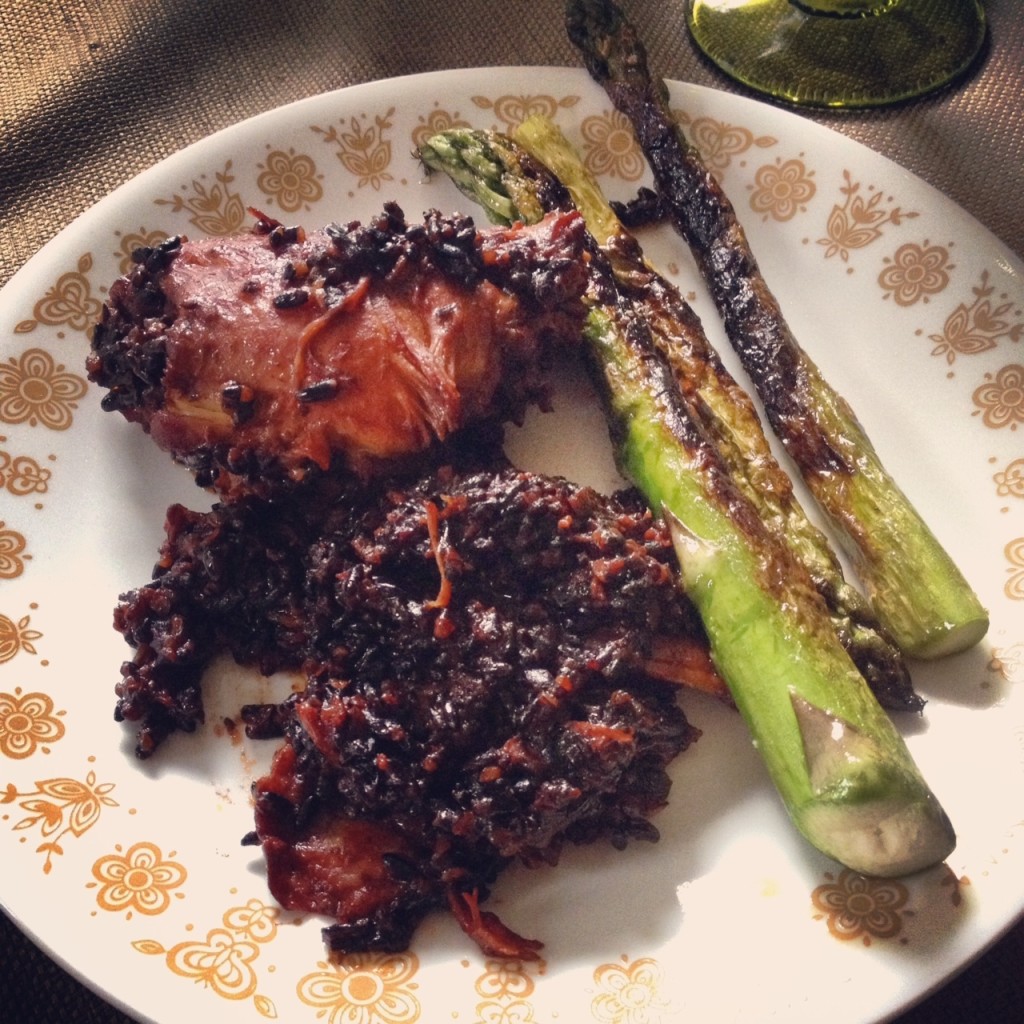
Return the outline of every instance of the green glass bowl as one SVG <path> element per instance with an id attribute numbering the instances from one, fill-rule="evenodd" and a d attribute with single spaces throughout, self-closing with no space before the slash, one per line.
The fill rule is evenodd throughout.
<path id="1" fill-rule="evenodd" d="M 986 19 L 980 2 L 967 0 L 809 0 L 687 0 L 687 25 L 695 43 L 727 75 L 758 91 L 793 104 L 822 107 L 868 107 L 886 105 L 920 96 L 953 83 L 971 67 L 986 38 Z"/>

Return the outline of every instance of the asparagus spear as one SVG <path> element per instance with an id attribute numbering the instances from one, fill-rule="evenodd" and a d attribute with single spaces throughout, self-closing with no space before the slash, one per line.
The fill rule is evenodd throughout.
<path id="1" fill-rule="evenodd" d="M 925 702 L 914 692 L 904 657 L 879 621 L 866 598 L 844 578 L 842 567 L 825 534 L 812 523 L 794 493 L 791 480 L 775 459 L 751 399 L 725 367 L 705 334 L 699 319 L 680 293 L 647 263 L 635 239 L 627 232 L 604 197 L 600 187 L 552 120 L 536 115 L 519 126 L 514 137 L 530 154 L 547 165 L 567 188 L 599 244 L 608 252 L 617 279 L 643 307 L 656 344 L 672 366 L 681 389 L 694 393 L 698 413 L 716 441 L 734 478 L 766 523 L 804 566 L 828 607 L 836 633 L 880 702 L 891 710 L 921 710 Z"/>
<path id="2" fill-rule="evenodd" d="M 812 844 L 847 866 L 869 875 L 902 875 L 944 860 L 956 843 L 951 823 L 919 772 L 903 740 L 835 636 L 825 605 L 805 570 L 765 524 L 733 480 L 723 458 L 654 342 L 644 315 L 619 286 L 604 252 L 595 244 L 591 262 L 593 280 L 584 335 L 590 368 L 604 401 L 620 467 L 668 521 L 679 557 L 681 580 L 703 619 L 717 668 L 726 681 L 795 825 Z M 529 192 L 529 178 L 544 172 L 507 139 L 480 132 L 467 162 L 449 132 L 431 139 L 420 153 L 427 165 L 446 172 L 472 197 L 478 176 L 486 210 L 497 211 L 500 196 L 509 199 L 508 176 Z M 513 199 L 500 216 L 530 217 Z M 481 170 L 492 157 L 498 173 Z"/>
<path id="3" fill-rule="evenodd" d="M 556 126 L 546 116 L 528 118 L 515 132 L 515 139 L 531 155 L 551 169 L 570 194 L 593 236 L 608 256 L 619 287 L 640 303 L 656 344 L 672 366 L 679 387 L 693 398 L 694 413 L 713 437 L 735 481 L 772 531 L 792 549 L 826 602 L 837 635 L 880 702 L 890 710 L 920 711 L 924 703 L 914 690 L 902 654 L 881 627 L 864 597 L 844 579 L 841 566 L 824 534 L 810 522 L 795 496 L 789 477 L 776 462 L 750 398 L 729 373 L 710 344 L 697 317 L 676 288 L 653 270 L 606 200 L 599 185 Z M 502 222 L 509 222 L 516 214 L 533 219 L 542 210 L 565 203 L 541 174 L 527 180 L 548 193 L 535 196 L 527 193 L 521 153 L 496 134 L 455 129 L 430 141 L 433 146 L 444 150 L 443 163 L 455 180 Z M 518 205 L 500 193 L 503 188 L 518 196 Z"/>
<path id="4" fill-rule="evenodd" d="M 650 75 L 645 48 L 621 10 L 609 0 L 568 0 L 566 18 L 569 37 L 580 51 L 591 76 L 603 86 L 615 106 L 629 119 L 652 168 L 662 206 L 692 250 L 722 318 L 726 331 L 761 399 L 771 426 L 792 458 L 846 550 L 880 619 L 907 655 L 931 659 L 966 649 L 978 642 L 988 629 L 988 614 L 956 565 L 882 464 L 872 444 L 847 402 L 829 385 L 793 335 L 758 266 L 730 201 L 671 116 L 666 85 Z"/>

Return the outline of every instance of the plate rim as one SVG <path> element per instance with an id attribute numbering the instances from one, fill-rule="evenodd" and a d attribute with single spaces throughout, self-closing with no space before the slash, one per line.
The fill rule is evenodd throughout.
<path id="1" fill-rule="evenodd" d="M 481 67 L 449 68 L 370 80 L 298 98 L 227 125 L 163 157 L 125 181 L 70 220 L 11 276 L 0 291 L 0 309 L 10 300 L 16 303 L 29 280 L 39 278 L 41 269 L 56 258 L 66 236 L 85 229 L 109 216 L 109 212 L 145 188 L 149 180 L 170 173 L 178 163 L 185 163 L 198 152 L 302 108 L 344 97 L 346 101 L 364 94 L 413 89 L 418 83 L 466 79 L 469 75 L 501 79 L 520 78 L 528 73 L 570 75 L 584 88 L 594 86 L 584 69 L 560 65 L 504 65 Z M 993 251 L 999 252 L 1009 274 L 1020 284 L 1024 281 L 1024 269 L 1018 256 L 987 227 L 925 179 L 863 143 L 834 129 L 759 99 L 699 84 L 667 79 L 670 88 L 686 90 L 747 109 L 762 109 L 799 125 L 814 134 L 840 141 L 843 146 L 854 147 L 890 173 L 905 177 L 928 193 L 930 201 L 953 209 L 983 235 Z M 17 927 L 59 965 L 107 1001 L 135 1017 L 141 1012 L 118 994 L 96 984 L 40 935 L 36 927 L 10 908 L 4 887 L 0 887 L 0 906 Z M 991 948 L 1024 917 L 1024 891 L 1022 887 L 1016 908 L 988 937 L 984 943 L 949 968 L 931 986 L 908 997 L 907 1001 L 885 1011 L 884 1020 L 928 998 Z"/>

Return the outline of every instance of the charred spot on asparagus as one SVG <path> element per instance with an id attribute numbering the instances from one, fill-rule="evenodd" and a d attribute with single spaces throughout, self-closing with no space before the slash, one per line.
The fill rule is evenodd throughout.
<path id="1" fill-rule="evenodd" d="M 689 245 L 711 293 L 729 337 L 757 391 L 772 426 L 849 555 L 879 619 L 907 655 L 929 659 L 968 648 L 979 641 L 988 629 L 988 615 L 956 565 L 888 472 L 847 402 L 829 385 L 793 335 L 775 297 L 762 274 L 732 204 L 694 146 L 687 141 L 667 106 L 668 86 L 650 73 L 645 47 L 623 12 L 609 0 L 569 0 L 566 9 L 566 29 L 593 79 L 602 85 L 615 107 L 628 118 L 653 171 L 661 208 Z"/>

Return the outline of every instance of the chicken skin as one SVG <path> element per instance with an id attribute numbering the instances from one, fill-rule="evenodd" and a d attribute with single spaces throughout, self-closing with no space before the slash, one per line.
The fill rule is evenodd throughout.
<path id="1" fill-rule="evenodd" d="M 230 499 L 246 493 L 265 494 L 340 466 L 364 477 L 414 456 L 468 424 L 491 418 L 515 418 L 542 395 L 541 370 L 552 345 L 579 339 L 586 279 L 585 232 L 577 214 L 552 215 L 535 226 L 478 230 L 469 218 L 428 213 L 423 224 L 409 225 L 399 207 L 389 203 L 374 221 L 307 232 L 259 218 L 251 234 L 189 241 L 176 238 L 137 252 L 135 268 L 113 285 L 87 361 L 89 378 L 107 389 L 103 405 L 144 426 L 159 446 L 193 470 L 199 482 Z"/>

